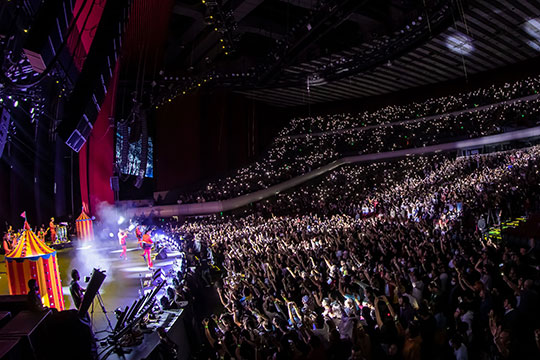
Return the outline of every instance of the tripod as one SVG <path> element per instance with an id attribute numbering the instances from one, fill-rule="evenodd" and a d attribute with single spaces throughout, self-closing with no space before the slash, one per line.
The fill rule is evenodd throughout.
<path id="1" fill-rule="evenodd" d="M 96 334 L 104 332 L 112 332 L 113 328 L 106 309 L 102 298 L 99 291 L 98 291 L 94 300 L 92 303 L 91 310 L 91 318 L 92 326 L 94 323 L 94 303 L 96 298 L 97 298 L 102 311 L 108 323 L 108 327 L 110 330 L 105 329 L 100 331 L 97 331 Z"/>

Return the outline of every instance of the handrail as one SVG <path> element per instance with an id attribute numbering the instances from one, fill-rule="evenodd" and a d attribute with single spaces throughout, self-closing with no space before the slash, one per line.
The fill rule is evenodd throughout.
<path id="1" fill-rule="evenodd" d="M 374 161 L 380 161 L 414 155 L 419 155 L 488 145 L 540 136 L 540 126 L 499 134 L 441 144 L 401 150 L 344 157 L 304 174 L 262 190 L 225 200 L 201 203 L 185 204 L 165 205 L 126 209 L 127 216 L 147 216 L 168 217 L 180 215 L 199 215 L 217 213 L 236 209 L 270 197 L 303 183 L 345 164 Z"/>

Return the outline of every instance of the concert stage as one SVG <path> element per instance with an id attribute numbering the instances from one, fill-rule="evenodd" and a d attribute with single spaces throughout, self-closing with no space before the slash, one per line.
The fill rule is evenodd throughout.
<path id="1" fill-rule="evenodd" d="M 134 239 L 128 240 L 127 260 L 120 259 L 121 250 L 116 237 L 99 242 L 74 243 L 74 247 L 57 250 L 58 261 L 65 302 L 65 309 L 75 309 L 69 291 L 72 269 L 78 269 L 81 277 L 80 284 L 85 288 L 84 278 L 92 273 L 94 267 L 105 271 L 106 277 L 100 291 L 109 318 L 114 328 L 116 323 L 115 310 L 119 308 L 123 309 L 127 306 L 131 306 L 144 290 L 141 286 L 151 277 L 152 271 L 148 269 L 142 255 L 142 250 L 136 246 Z M 89 313 L 93 318 L 94 330 L 97 334 L 96 338 L 101 339 L 107 337 L 108 322 L 97 300 L 95 300 L 94 313 L 90 308 Z M 162 323 L 177 335 L 182 334 L 185 339 L 185 333 L 182 322 L 183 310 L 178 310 L 176 314 L 166 313 L 161 318 Z M 156 333 L 144 334 L 144 346 L 131 348 L 133 355 L 127 355 L 126 358 L 134 358 L 136 353 L 147 354 L 158 342 Z M 0 269 L 0 295 L 8 295 L 9 291 L 6 270 L 6 263 L 3 256 L 1 256 Z M 162 269 L 166 272 L 172 267 L 174 258 L 177 254 L 169 253 L 169 257 L 164 260 L 155 259 L 154 264 L 154 269 Z M 189 351 L 183 343 L 181 352 L 179 359 L 187 358 Z M 157 327 L 157 323 L 148 325 L 150 329 Z M 158 303 L 161 296 L 159 293 L 156 297 Z M 108 359 L 118 358 L 112 355 Z"/>

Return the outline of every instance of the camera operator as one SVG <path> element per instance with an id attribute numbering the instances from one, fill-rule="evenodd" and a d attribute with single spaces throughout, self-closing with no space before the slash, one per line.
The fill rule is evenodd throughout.
<path id="1" fill-rule="evenodd" d="M 77 269 L 73 269 L 71 273 L 72 280 L 70 284 L 70 291 L 73 301 L 74 305 L 78 310 L 81 304 L 85 289 L 81 287 L 79 283 L 80 277 L 79 273 Z"/>

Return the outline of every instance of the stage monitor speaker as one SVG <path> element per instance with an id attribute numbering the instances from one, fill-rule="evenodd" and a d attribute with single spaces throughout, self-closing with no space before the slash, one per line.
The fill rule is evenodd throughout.
<path id="1" fill-rule="evenodd" d="M 81 304 L 79 308 L 79 315 L 82 316 L 87 313 L 88 310 L 100 288 L 106 276 L 104 272 L 98 269 L 94 269 L 93 271 Z"/>
<path id="2" fill-rule="evenodd" d="M 0 311 L 10 312 L 11 316 L 16 316 L 20 312 L 24 310 L 28 310 L 27 295 L 0 295 Z"/>
<path id="3" fill-rule="evenodd" d="M 163 248 L 157 253 L 156 258 L 157 259 L 162 260 L 167 259 L 168 256 L 165 248 Z"/>

